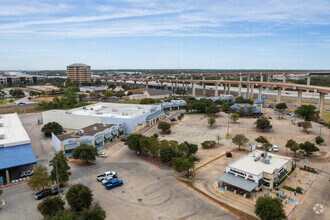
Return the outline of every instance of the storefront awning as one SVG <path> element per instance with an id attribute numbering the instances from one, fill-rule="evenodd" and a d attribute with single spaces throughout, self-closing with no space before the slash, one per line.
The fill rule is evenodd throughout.
<path id="1" fill-rule="evenodd" d="M 217 181 L 219 182 L 223 182 L 233 186 L 244 190 L 250 192 L 257 187 L 258 184 L 252 181 L 244 179 L 245 178 L 234 176 L 236 175 L 225 173 L 223 176 L 219 177 Z"/>
<path id="2" fill-rule="evenodd" d="M 35 164 L 37 161 L 32 148 L 31 144 L 22 144 L 24 145 L 20 145 L 8 147 L 1 147 L 0 150 L 0 170 L 4 170 L 12 168 L 26 165 Z"/>

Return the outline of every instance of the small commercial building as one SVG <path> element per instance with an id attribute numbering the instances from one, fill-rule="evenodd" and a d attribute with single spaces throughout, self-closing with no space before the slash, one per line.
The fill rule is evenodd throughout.
<path id="1" fill-rule="evenodd" d="M 80 129 L 92 125 L 96 123 L 118 125 L 123 124 L 127 133 L 130 134 L 140 129 L 144 126 L 153 124 L 160 119 L 165 118 L 165 114 L 162 110 L 161 105 L 143 105 L 129 104 L 107 103 L 100 102 L 95 104 L 69 110 L 52 110 L 46 111 L 42 113 L 43 123 L 45 124 L 49 122 L 56 122 L 63 126 L 62 127 L 70 129 Z"/>
<path id="2" fill-rule="evenodd" d="M 161 105 L 162 109 L 164 110 L 168 110 L 179 109 L 185 107 L 187 104 L 188 103 L 184 100 L 172 100 L 169 102 L 163 102 Z"/>
<path id="3" fill-rule="evenodd" d="M 82 144 L 86 144 L 91 145 L 97 148 L 101 148 L 103 146 L 107 143 L 112 141 L 116 138 L 125 133 L 125 128 L 123 124 L 114 125 L 112 124 L 106 124 L 96 123 L 89 126 L 79 129 L 74 132 L 61 134 L 57 135 L 52 134 L 52 144 L 56 151 L 62 150 L 66 156 L 71 156 L 73 150 Z"/>
<path id="4" fill-rule="evenodd" d="M 172 93 L 172 91 L 166 90 L 147 89 L 137 89 L 135 90 L 130 90 L 131 93 L 132 91 L 132 95 L 129 96 L 130 99 L 135 100 L 139 100 L 147 98 L 154 99 L 162 99 L 171 97 Z"/>
<path id="5" fill-rule="evenodd" d="M 4 183 L 10 183 L 11 180 L 19 178 L 19 172 L 25 170 L 29 167 L 37 162 L 36 158 L 31 145 L 30 139 L 21 122 L 17 114 L 13 113 L 14 114 L 6 114 L 0 115 L 0 176 L 1 180 L 4 180 Z"/>
<path id="6" fill-rule="evenodd" d="M 255 190 L 258 190 L 263 187 L 273 189 L 276 183 L 280 181 L 291 171 L 292 167 L 292 159 L 288 157 L 282 156 L 261 151 L 256 150 L 239 159 L 226 167 L 226 171 L 222 176 L 217 179 L 217 183 L 219 187 L 226 188 L 239 193 L 244 194 L 248 194 Z"/>
<path id="7" fill-rule="evenodd" d="M 81 93 L 82 92 L 88 93 L 93 92 L 102 92 L 107 90 L 108 88 L 108 86 L 82 86 L 84 87 L 79 87 Z"/>

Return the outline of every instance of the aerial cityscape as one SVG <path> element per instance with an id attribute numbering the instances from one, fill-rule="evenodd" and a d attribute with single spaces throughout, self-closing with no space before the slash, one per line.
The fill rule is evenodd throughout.
<path id="1" fill-rule="evenodd" d="M 0 4 L 0 220 L 100 220 L 107 219 L 144 220 L 148 219 L 169 220 L 229 219 L 264 220 L 326 220 L 330 218 L 330 2 L 325 0 L 256 1 L 252 0 L 233 1 L 197 0 L 168 1 L 156 0 L 117 0 L 77 1 L 72 0 L 40 1 L 4 0 Z"/>

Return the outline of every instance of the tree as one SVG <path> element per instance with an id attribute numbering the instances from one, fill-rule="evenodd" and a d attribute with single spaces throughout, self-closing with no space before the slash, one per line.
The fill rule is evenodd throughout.
<path id="1" fill-rule="evenodd" d="M 256 127 L 263 130 L 270 129 L 272 128 L 272 125 L 271 125 L 269 120 L 268 119 L 263 117 L 264 118 L 258 118 L 256 122 L 255 123 Z"/>
<path id="2" fill-rule="evenodd" d="M 283 204 L 276 198 L 268 197 L 259 197 L 256 203 L 255 207 L 255 211 L 256 215 L 260 217 L 261 220 L 278 220 L 285 219 L 286 217 L 285 212 L 283 208 Z"/>
<path id="3" fill-rule="evenodd" d="M 175 157 L 174 159 L 173 157 L 174 168 L 177 172 L 181 172 L 186 171 L 188 175 L 189 174 L 189 170 L 194 167 L 194 162 L 189 159 L 190 158 L 184 157 Z"/>
<path id="4" fill-rule="evenodd" d="M 315 140 L 316 144 L 320 144 L 319 145 L 324 142 L 324 140 L 321 136 L 317 136 L 316 138 L 315 136 Z"/>
<path id="5" fill-rule="evenodd" d="M 63 128 L 59 123 L 55 122 L 50 122 L 48 123 L 43 126 L 41 131 L 45 133 L 45 136 L 51 136 L 51 133 L 55 133 L 53 134 L 57 135 L 63 132 Z"/>
<path id="6" fill-rule="evenodd" d="M 236 123 L 239 119 L 239 114 L 235 113 L 232 113 L 230 116 L 230 120 L 234 123 Z"/>
<path id="7" fill-rule="evenodd" d="M 139 146 L 145 151 L 150 152 L 153 156 L 154 157 L 158 156 L 159 151 L 158 140 L 156 138 L 152 137 L 144 137 L 146 136 L 139 138 Z"/>
<path id="8" fill-rule="evenodd" d="M 232 140 L 233 143 L 239 146 L 239 150 L 241 146 L 246 144 L 249 140 L 250 139 L 246 138 L 244 134 L 237 134 Z"/>
<path id="9" fill-rule="evenodd" d="M 279 103 L 275 106 L 275 110 L 276 108 L 281 115 L 280 118 L 283 118 L 284 113 L 285 109 L 287 109 L 288 108 L 286 104 L 287 103 Z"/>
<path id="10" fill-rule="evenodd" d="M 177 153 L 175 149 L 171 147 L 165 147 L 160 149 L 160 159 L 163 163 L 167 163 L 172 161 L 173 158 L 177 156 Z"/>
<path id="11" fill-rule="evenodd" d="M 74 213 L 70 212 L 69 212 L 60 211 L 56 213 L 57 214 L 50 219 L 52 220 L 75 220 L 75 218 Z"/>
<path id="12" fill-rule="evenodd" d="M 220 112 L 220 110 L 217 106 L 216 107 L 214 103 L 213 105 L 212 105 L 208 107 L 206 107 L 205 112 L 207 115 L 212 116 L 213 116 Z"/>
<path id="13" fill-rule="evenodd" d="M 270 142 L 263 136 L 260 136 L 256 138 L 255 141 L 262 144 L 262 146 L 265 146 L 263 145 Z"/>
<path id="14" fill-rule="evenodd" d="M 28 184 L 33 190 L 42 188 L 43 190 L 45 186 L 50 186 L 50 179 L 47 170 L 47 168 L 41 165 L 36 165 L 34 169 L 34 175 L 32 175 Z"/>
<path id="15" fill-rule="evenodd" d="M 214 142 L 216 141 L 205 141 L 201 143 L 202 147 L 205 149 L 207 149 L 214 148 L 216 143 Z"/>
<path id="16" fill-rule="evenodd" d="M 93 208 L 94 209 L 88 210 L 90 209 L 84 209 L 81 214 L 82 220 L 104 220 L 106 218 L 106 214 L 105 210 L 101 207 L 99 203 L 97 202 Z"/>
<path id="17" fill-rule="evenodd" d="M 11 89 L 9 92 L 11 96 L 16 97 L 24 97 L 25 95 L 25 94 L 22 89 Z"/>
<path id="18" fill-rule="evenodd" d="M 97 149 L 94 146 L 85 144 L 81 144 L 81 145 L 74 149 L 72 155 L 74 159 L 79 159 L 85 161 L 87 164 L 90 161 L 95 161 L 98 153 Z"/>
<path id="19" fill-rule="evenodd" d="M 218 144 L 220 144 L 220 140 L 223 138 L 218 134 L 217 136 L 216 134 L 216 139 Z"/>
<path id="20" fill-rule="evenodd" d="M 93 196 L 92 192 L 88 187 L 84 185 L 79 183 L 80 184 L 75 184 L 71 186 L 68 190 L 66 194 L 66 199 L 71 208 L 76 211 L 80 211 L 84 209 L 85 208 L 89 208 L 93 200 Z"/>
<path id="21" fill-rule="evenodd" d="M 172 125 L 166 122 L 159 122 L 158 127 L 158 129 L 162 130 L 163 133 L 166 133 L 170 131 L 171 126 Z"/>
<path id="22" fill-rule="evenodd" d="M 286 156 L 287 154 L 287 150 L 288 148 L 293 151 L 296 156 L 296 151 L 300 148 L 298 143 L 292 139 L 290 139 L 289 141 L 288 139 L 286 146 L 285 144 L 286 150 Z"/>
<path id="23" fill-rule="evenodd" d="M 308 154 L 312 154 L 314 152 L 319 151 L 319 150 L 318 146 L 317 148 L 315 144 L 308 141 L 304 142 L 306 143 L 302 143 L 299 145 L 302 150 L 303 150 Z"/>
<path id="24" fill-rule="evenodd" d="M 227 102 L 223 102 L 221 105 L 221 109 L 225 112 L 229 112 L 230 110 L 230 104 Z"/>
<path id="25" fill-rule="evenodd" d="M 57 212 L 64 210 L 64 208 L 65 202 L 58 196 L 54 196 L 56 197 L 49 197 L 47 198 L 42 202 L 40 207 L 39 210 L 40 211 L 42 215 L 47 216 L 52 216 L 56 215 Z"/>
<path id="26" fill-rule="evenodd" d="M 308 135 L 308 129 L 312 128 L 312 123 L 309 121 L 303 121 L 305 122 L 300 122 L 299 121 L 298 126 L 303 128 L 303 129 Z"/>
<path id="27" fill-rule="evenodd" d="M 198 150 L 198 146 L 195 144 L 190 143 L 186 141 L 178 145 L 177 149 L 178 149 L 180 153 L 188 157 L 192 155 L 197 153 Z"/>
<path id="28" fill-rule="evenodd" d="M 295 113 L 304 118 L 306 122 L 307 121 L 312 120 L 314 118 L 318 116 L 319 112 L 317 111 L 315 106 L 311 105 L 302 105 L 300 106 L 296 109 Z"/>
<path id="29" fill-rule="evenodd" d="M 132 134 L 128 136 L 125 142 L 125 143 L 128 147 L 129 149 L 134 151 L 137 154 L 143 153 L 141 152 L 143 151 L 140 145 L 140 139 L 145 136 L 139 134 Z"/>
<path id="30" fill-rule="evenodd" d="M 212 126 L 214 125 L 216 121 L 214 117 L 209 117 L 208 120 L 208 124 L 210 127 L 214 127 Z"/>
<path id="31" fill-rule="evenodd" d="M 49 165 L 53 167 L 53 168 L 50 174 L 50 178 L 53 183 L 56 182 L 57 182 L 57 184 L 62 185 L 68 181 L 71 174 L 70 169 L 70 167 L 67 162 L 68 162 L 68 160 L 65 156 L 63 152 L 64 151 L 59 151 L 59 152 L 55 154 L 55 155 L 50 162 Z"/>

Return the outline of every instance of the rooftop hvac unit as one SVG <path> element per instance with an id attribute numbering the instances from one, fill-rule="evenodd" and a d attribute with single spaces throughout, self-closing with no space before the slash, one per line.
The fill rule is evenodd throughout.
<path id="1" fill-rule="evenodd" d="M 264 158 L 263 157 L 262 162 L 266 164 L 270 164 L 270 160 L 266 158 Z"/>
<path id="2" fill-rule="evenodd" d="M 86 110 L 88 108 L 84 107 L 83 106 L 83 110 Z"/>
<path id="3" fill-rule="evenodd" d="M 258 156 L 253 160 L 256 161 L 260 160 L 260 156 Z"/>
<path id="4" fill-rule="evenodd" d="M 4 139 L 5 137 L 5 135 L 4 134 L 0 134 L 0 139 Z"/>
<path id="5" fill-rule="evenodd" d="M 79 134 L 82 135 L 84 134 L 84 130 L 82 128 L 80 131 L 79 129 Z"/>

